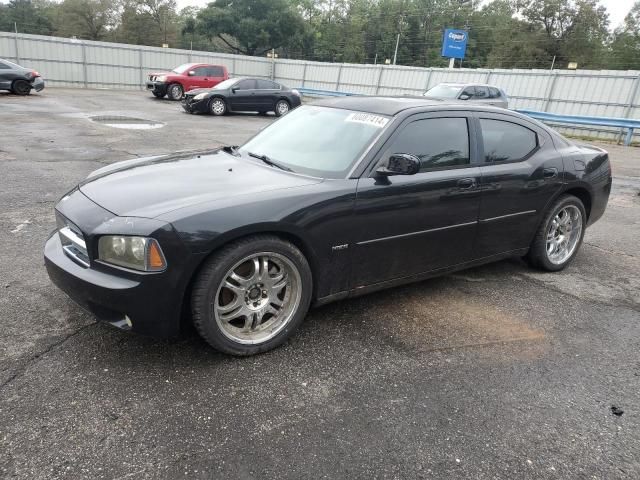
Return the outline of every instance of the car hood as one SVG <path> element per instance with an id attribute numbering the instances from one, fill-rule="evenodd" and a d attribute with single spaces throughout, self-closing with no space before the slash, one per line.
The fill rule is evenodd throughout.
<path id="1" fill-rule="evenodd" d="M 212 89 L 210 88 L 198 88 L 200 89 L 196 89 L 190 90 L 184 94 L 187 96 L 193 96 L 197 95 L 201 93 L 208 93 L 212 92 Z"/>
<path id="2" fill-rule="evenodd" d="M 171 71 L 161 71 L 157 72 L 153 72 L 148 74 L 148 76 L 162 76 L 177 75 L 175 72 Z"/>
<path id="3" fill-rule="evenodd" d="M 154 218 L 167 212 L 201 203 L 232 197 L 251 196 L 261 192 L 297 187 L 317 183 L 321 180 L 287 172 L 252 160 L 233 156 L 221 150 L 203 152 L 192 152 L 166 156 L 137 159 L 116 163 L 93 172 L 79 187 L 81 192 L 97 204 L 118 216 L 124 216 Z"/>

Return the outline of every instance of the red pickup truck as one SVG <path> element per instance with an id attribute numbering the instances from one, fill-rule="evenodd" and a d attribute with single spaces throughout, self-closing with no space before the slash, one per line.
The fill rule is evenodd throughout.
<path id="1" fill-rule="evenodd" d="M 158 72 L 149 74 L 146 86 L 156 97 L 161 98 L 167 95 L 170 100 L 180 100 L 185 92 L 191 90 L 201 88 L 210 88 L 229 78 L 227 68 L 221 65 L 200 64 L 196 63 L 190 63 L 179 66 L 169 72 Z"/>

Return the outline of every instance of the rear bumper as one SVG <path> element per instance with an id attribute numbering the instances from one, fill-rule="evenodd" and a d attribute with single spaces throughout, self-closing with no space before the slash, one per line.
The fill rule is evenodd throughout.
<path id="1" fill-rule="evenodd" d="M 53 233 L 46 243 L 44 251 L 45 266 L 52 282 L 78 304 L 100 320 L 122 329 L 161 338 L 173 337 L 179 333 L 181 297 L 178 297 L 163 274 L 141 275 L 134 279 L 79 266 L 64 253 L 58 234 Z"/>
<path id="2" fill-rule="evenodd" d="M 148 81 L 146 84 L 147 91 L 148 90 L 160 95 L 166 95 L 167 91 L 167 84 L 162 82 L 156 82 Z"/>
<path id="3" fill-rule="evenodd" d="M 33 89 L 37 92 L 38 92 L 44 89 L 45 85 L 45 83 L 42 77 L 36 77 L 32 83 L 32 89 Z"/>

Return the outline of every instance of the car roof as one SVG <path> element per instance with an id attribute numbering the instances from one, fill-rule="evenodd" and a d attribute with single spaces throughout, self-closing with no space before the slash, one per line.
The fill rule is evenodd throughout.
<path id="1" fill-rule="evenodd" d="M 338 97 L 320 100 L 312 103 L 315 105 L 350 110 L 359 111 L 381 115 L 394 116 L 406 110 L 410 109 L 421 108 L 434 111 L 438 110 L 449 109 L 467 111 L 483 111 L 515 114 L 515 116 L 520 116 L 514 112 L 506 111 L 502 108 L 449 100 L 441 100 L 419 96 L 355 96 Z"/>
<path id="2" fill-rule="evenodd" d="M 442 85 L 443 85 L 455 87 L 478 86 L 488 87 L 495 88 L 499 90 L 501 89 L 495 85 L 490 85 L 490 84 L 474 82 L 464 83 L 447 82 L 443 82 L 435 86 Z"/>

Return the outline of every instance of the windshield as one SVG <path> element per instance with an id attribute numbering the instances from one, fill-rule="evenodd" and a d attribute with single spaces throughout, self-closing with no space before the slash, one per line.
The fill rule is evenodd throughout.
<path id="1" fill-rule="evenodd" d="M 239 80 L 234 78 L 235 79 L 228 79 L 221 82 L 212 88 L 215 89 L 226 89 L 230 87 L 236 82 Z"/>
<path id="2" fill-rule="evenodd" d="M 238 150 L 245 155 L 250 153 L 264 155 L 273 161 L 296 172 L 323 178 L 344 178 L 361 155 L 383 129 L 390 119 L 385 116 L 334 108 L 314 106 L 303 106 L 294 110 L 256 135 Z"/>
<path id="3" fill-rule="evenodd" d="M 424 96 L 434 97 L 441 98 L 456 98 L 461 88 L 460 86 L 443 84 L 441 84 L 432 88 L 425 93 Z"/>
<path id="4" fill-rule="evenodd" d="M 182 65 L 181 65 L 172 70 L 172 71 L 176 73 L 181 74 L 187 71 L 192 68 L 194 64 L 184 64 Z"/>

